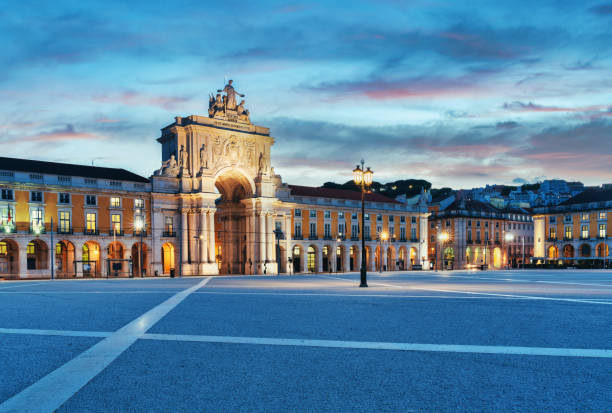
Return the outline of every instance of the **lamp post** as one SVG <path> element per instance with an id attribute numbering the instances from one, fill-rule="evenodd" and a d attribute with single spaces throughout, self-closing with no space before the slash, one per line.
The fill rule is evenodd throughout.
<path id="1" fill-rule="evenodd" d="M 356 185 L 360 187 L 361 191 L 361 230 L 362 250 L 360 278 L 360 287 L 367 287 L 367 273 L 366 266 L 365 243 L 365 194 L 370 191 L 370 187 L 372 183 L 373 172 L 368 166 L 366 171 L 363 158 L 361 161 L 361 168 L 358 164 L 353 171 L 353 178 Z"/>
<path id="2" fill-rule="evenodd" d="M 143 270 L 142 266 L 143 260 L 143 236 L 144 224 L 143 219 L 144 218 L 140 217 L 136 220 L 135 227 L 137 231 L 139 231 L 140 235 L 139 252 L 139 268 L 140 276 L 142 279 L 143 275 Z"/>
<path id="3" fill-rule="evenodd" d="M 284 235 L 281 229 L 280 228 L 276 228 L 273 232 L 275 236 L 277 242 L 276 249 L 277 255 L 276 259 L 277 263 L 277 275 L 280 275 L 281 270 L 280 251 L 280 241 L 281 239 L 285 239 Z"/>
<path id="4" fill-rule="evenodd" d="M 382 231 L 379 235 L 379 242 L 380 252 L 379 259 L 380 263 L 379 266 L 379 270 L 382 274 L 383 270 L 383 242 L 386 242 L 388 239 L 388 234 L 386 231 Z"/>

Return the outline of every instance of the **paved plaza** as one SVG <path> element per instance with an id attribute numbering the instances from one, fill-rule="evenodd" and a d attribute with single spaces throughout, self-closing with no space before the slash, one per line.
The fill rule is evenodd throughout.
<path id="1" fill-rule="evenodd" d="M 392 411 L 396 412 L 465 411 L 612 411 L 612 271 L 517 270 L 493 272 L 426 272 L 369 274 L 369 289 L 358 288 L 359 274 L 319 274 L 306 276 L 157 278 L 149 279 L 29 281 L 0 283 L 0 412 L 57 411 L 107 412 L 132 411 L 188 412 L 197 411 Z"/>

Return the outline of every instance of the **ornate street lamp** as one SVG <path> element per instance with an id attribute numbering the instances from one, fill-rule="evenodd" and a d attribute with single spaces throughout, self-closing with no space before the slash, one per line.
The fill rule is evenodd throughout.
<path id="1" fill-rule="evenodd" d="M 449 238 L 449 234 L 447 232 L 443 232 L 438 235 L 438 238 L 441 245 L 440 249 L 441 255 L 440 259 L 442 271 L 443 270 L 445 269 L 444 262 L 444 252 L 445 254 L 444 248 Z"/>
<path id="2" fill-rule="evenodd" d="M 507 243 L 512 243 L 513 239 L 514 241 L 514 236 L 512 233 L 508 232 L 505 236 L 505 239 Z M 507 269 L 510 270 L 510 266 L 511 256 L 510 251 L 512 247 L 510 245 L 508 248 L 507 265 Z"/>
<path id="3" fill-rule="evenodd" d="M 361 271 L 360 287 L 367 287 L 366 253 L 365 248 L 365 194 L 371 192 L 370 188 L 373 178 L 373 172 L 368 166 L 366 171 L 363 158 L 361 161 L 361 168 L 358 164 L 353 171 L 353 178 L 356 185 L 360 187 L 361 191 L 361 207 L 362 211 L 361 216 L 361 230 L 362 250 Z"/>

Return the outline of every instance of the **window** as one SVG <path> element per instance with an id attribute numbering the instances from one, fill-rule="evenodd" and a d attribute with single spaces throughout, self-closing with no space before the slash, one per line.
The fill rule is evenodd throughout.
<path id="1" fill-rule="evenodd" d="M 364 236 L 366 239 L 370 239 L 371 236 L 370 231 L 370 226 L 365 226 L 364 231 Z"/>
<path id="2" fill-rule="evenodd" d="M 38 191 L 31 191 L 30 195 L 30 201 L 33 202 L 42 202 L 43 197 L 42 196 L 42 192 Z"/>
<path id="3" fill-rule="evenodd" d="M 70 204 L 70 194 L 68 193 L 59 193 L 59 203 L 64 204 Z"/>
<path id="4" fill-rule="evenodd" d="M 86 205 L 94 206 L 97 205 L 96 198 L 96 196 L 94 195 L 86 195 Z"/>
<path id="5" fill-rule="evenodd" d="M 110 207 L 113 208 L 118 208 L 121 206 L 120 199 L 119 197 L 111 197 L 110 202 Z"/>
<path id="6" fill-rule="evenodd" d="M 15 212 L 13 208 L 9 205 L 6 206 L 0 209 L 0 223 L 4 226 L 10 226 L 14 227 L 15 225 Z"/>
<path id="7" fill-rule="evenodd" d="M 164 220 L 164 230 L 167 234 L 171 234 L 174 232 L 173 225 L 173 217 L 169 216 L 166 216 Z"/>
<path id="8" fill-rule="evenodd" d="M 467 222 L 467 226 L 470 227 L 471 227 L 471 220 L 468 220 Z"/>
<path id="9" fill-rule="evenodd" d="M 297 239 L 301 239 L 302 237 L 302 227 L 301 223 L 297 222 L 294 225 L 294 237 Z"/>
<path id="10" fill-rule="evenodd" d="M 36 246 L 33 242 L 29 242 L 27 246 L 27 254 L 32 255 L 36 253 Z M 32 268 L 27 268 L 30 269 Z"/>
<path id="11" fill-rule="evenodd" d="M 43 224 L 43 209 L 41 208 L 32 208 L 30 211 L 30 225 L 34 228 L 40 228 Z"/>
<path id="12" fill-rule="evenodd" d="M 555 224 L 556 222 L 556 216 L 550 216 L 549 219 L 549 223 L 551 224 Z"/>
<path id="13" fill-rule="evenodd" d="M 416 216 L 412 216 L 411 219 L 411 223 L 415 224 L 416 222 Z"/>
<path id="14" fill-rule="evenodd" d="M 138 198 L 134 200 L 134 208 L 144 209 L 145 207 L 144 199 Z"/>
<path id="15" fill-rule="evenodd" d="M 351 219 L 352 218 L 354 220 L 356 220 L 358 218 L 358 214 L 356 213 L 352 213 Z"/>
<path id="16" fill-rule="evenodd" d="M 2 189 L 1 192 L 1 199 L 4 200 L 12 200 L 14 199 L 13 194 L 13 190 L 11 189 Z"/>
<path id="17" fill-rule="evenodd" d="M 331 224 L 327 222 L 325 223 L 324 224 L 324 237 L 327 238 L 331 238 Z"/>
<path id="18" fill-rule="evenodd" d="M 277 234 L 282 233 L 282 223 L 279 221 L 275 221 L 275 233 Z"/>
<path id="19" fill-rule="evenodd" d="M 498 242 L 499 240 L 499 233 L 497 230 L 495 233 L 495 242 Z"/>
<path id="20" fill-rule="evenodd" d="M 295 217 L 299 217 L 303 216 L 301 214 L 301 209 L 295 209 L 294 211 L 294 215 Z"/>
<path id="21" fill-rule="evenodd" d="M 338 217 L 339 221 L 340 219 L 344 219 L 344 212 L 338 212 Z"/>
<path id="22" fill-rule="evenodd" d="M 96 213 L 87 213 L 86 216 L 86 228 L 87 232 L 95 232 L 97 227 Z"/>
<path id="23" fill-rule="evenodd" d="M 400 223 L 405 223 L 406 221 L 406 217 L 404 216 L 400 216 Z"/>
<path id="24" fill-rule="evenodd" d="M 489 232 L 487 231 L 485 231 L 485 236 L 484 234 L 485 238 L 484 239 L 486 243 L 489 239 Z"/>
<path id="25" fill-rule="evenodd" d="M 121 233 L 121 215 L 119 214 L 112 214 L 111 217 L 111 226 L 112 224 L 111 230 L 113 234 Z"/>
<path id="26" fill-rule="evenodd" d="M 316 238 L 317 236 L 317 227 L 316 223 L 312 222 L 310 224 L 310 232 L 309 234 L 310 238 Z"/>
<path id="27" fill-rule="evenodd" d="M 489 226 L 489 222 L 485 222 L 484 225 L 485 228 L 488 228 Z"/>
<path id="28" fill-rule="evenodd" d="M 381 236 L 379 235 L 382 234 L 383 230 L 382 232 L 382 226 L 377 226 L 376 228 L 376 232 L 377 236 Z"/>
<path id="29" fill-rule="evenodd" d="M 549 230 L 549 238 L 552 240 L 556 240 L 557 236 L 556 235 L 556 228 L 554 227 L 550 227 Z"/>
<path id="30" fill-rule="evenodd" d="M 589 237 L 589 226 L 587 225 L 582 225 L 581 228 L 581 238 L 584 239 L 588 239 Z"/>
<path id="31" fill-rule="evenodd" d="M 406 240 L 406 228 L 404 227 L 400 227 L 400 239 L 402 240 Z"/>
<path id="32" fill-rule="evenodd" d="M 351 227 L 352 238 L 355 239 L 357 239 L 359 236 L 359 227 L 357 224 L 353 224 Z"/>
<path id="33" fill-rule="evenodd" d="M 389 218 L 388 217 L 390 223 L 394 222 L 394 216 L 392 215 L 390 215 Z"/>
<path id="34" fill-rule="evenodd" d="M 564 222 L 567 223 L 571 223 L 572 221 L 572 216 L 570 215 L 565 215 L 564 218 Z"/>
<path id="35" fill-rule="evenodd" d="M 316 218 L 317 214 L 316 210 L 310 210 L 309 215 L 312 218 Z"/>
<path id="36" fill-rule="evenodd" d="M 479 243 L 481 242 L 481 233 L 479 229 L 476 233 L 476 242 Z"/>
<path id="37" fill-rule="evenodd" d="M 380 214 L 379 213 L 376 217 L 376 221 L 378 222 L 382 222 L 382 215 Z"/>
<path id="38" fill-rule="evenodd" d="M 342 238 L 343 237 L 345 236 L 345 227 L 344 223 L 339 223 L 338 226 L 338 236 Z"/>
<path id="39" fill-rule="evenodd" d="M 434 220 L 433 222 L 432 220 L 430 223 L 430 228 L 433 229 L 436 227 L 435 224 Z"/>
<path id="40" fill-rule="evenodd" d="M 417 237 L 416 228 L 412 227 L 414 228 L 411 228 L 411 239 L 412 241 L 417 240 Z"/>
<path id="41" fill-rule="evenodd" d="M 331 217 L 331 211 L 329 210 L 325 210 L 324 213 L 324 218 L 326 219 L 330 219 Z"/>
<path id="42" fill-rule="evenodd" d="M 476 221 L 476 227 L 478 228 L 481 226 L 480 223 L 481 225 L 480 221 Z"/>
<path id="43" fill-rule="evenodd" d="M 446 220 L 446 225 L 445 223 L 446 227 L 450 227 L 451 226 L 451 222 L 450 220 Z"/>
<path id="44" fill-rule="evenodd" d="M 565 239 L 570 240 L 572 239 L 572 227 L 570 226 L 566 226 L 565 229 Z"/>
<path id="45" fill-rule="evenodd" d="M 435 236 L 432 235 L 430 238 L 430 241 L 432 244 L 435 243 Z"/>
<path id="46" fill-rule="evenodd" d="M 395 227 L 391 226 L 389 228 L 389 236 L 391 239 L 395 238 L 395 233 L 394 228 Z"/>
<path id="47" fill-rule="evenodd" d="M 5 242 L 0 242 L 0 255 L 6 255 L 7 253 L 7 243 Z"/>
<path id="48" fill-rule="evenodd" d="M 96 179 L 86 178 L 85 177 L 84 181 L 86 185 L 97 185 L 97 181 Z"/>
<path id="49" fill-rule="evenodd" d="M 68 211 L 59 211 L 59 226 L 58 231 L 62 233 L 69 233 L 70 231 L 71 226 L 70 219 L 70 214 L 72 214 Z"/>
<path id="50" fill-rule="evenodd" d="M 499 222 L 496 222 L 495 225 L 496 228 L 499 228 Z"/>
<path id="51" fill-rule="evenodd" d="M 370 219 L 370 215 L 367 213 L 365 213 L 364 218 L 365 221 L 369 221 Z"/>
<path id="52" fill-rule="evenodd" d="M 601 238 L 605 238 L 607 233 L 607 225 L 605 224 L 599 224 L 598 229 L 598 236 Z"/>
<path id="53" fill-rule="evenodd" d="M 581 215 L 581 220 L 584 221 L 589 221 L 589 215 L 588 213 L 584 213 L 582 214 Z"/>
<path id="54" fill-rule="evenodd" d="M 599 220 L 606 220 L 606 212 L 599 212 L 598 217 Z"/>
<path id="55" fill-rule="evenodd" d="M 470 228 L 467 232 L 467 241 L 470 242 L 472 241 L 472 232 Z"/>

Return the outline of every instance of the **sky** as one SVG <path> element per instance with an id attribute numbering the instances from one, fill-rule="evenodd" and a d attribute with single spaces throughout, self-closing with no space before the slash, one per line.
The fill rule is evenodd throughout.
<path id="1" fill-rule="evenodd" d="M 174 116 L 206 115 L 209 95 L 230 79 L 245 98 L 253 122 L 270 128 L 275 139 L 271 163 L 287 183 L 317 186 L 327 181 L 345 182 L 362 157 L 375 173 L 375 180 L 426 179 L 436 187 L 470 188 L 490 184 L 518 184 L 556 178 L 582 181 L 589 186 L 612 182 L 612 1 L 483 0 L 459 1 L 398 0 L 299 2 L 254 1 L 246 2 L 58 1 L 29 4 L 7 0 L 0 10 L 0 153 L 4 156 L 124 168 L 149 177 L 161 164 L 160 129 L 174 121 Z"/>

